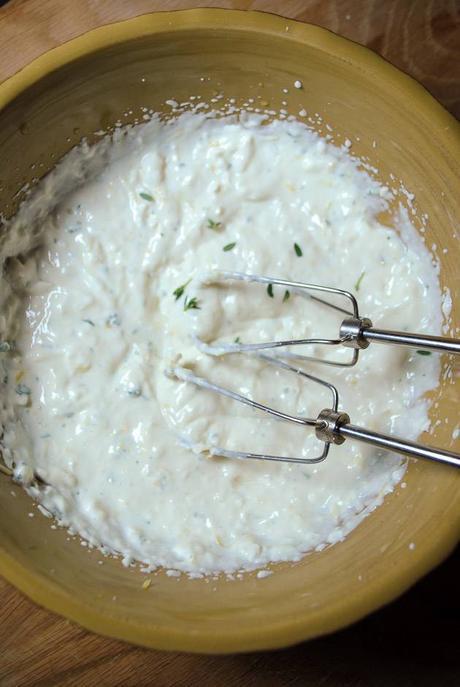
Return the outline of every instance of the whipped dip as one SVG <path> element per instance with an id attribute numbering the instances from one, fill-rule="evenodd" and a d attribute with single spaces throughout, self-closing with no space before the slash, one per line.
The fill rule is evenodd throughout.
<path id="1" fill-rule="evenodd" d="M 199 575 L 262 568 L 271 562 L 299 560 L 306 552 L 340 541 L 394 488 L 406 470 L 402 459 L 350 441 L 332 449 L 327 461 L 314 465 L 231 460 L 212 456 L 212 446 L 313 458 L 323 449 L 313 432 L 278 421 L 164 373 L 173 365 L 181 365 L 201 376 L 286 412 L 314 417 L 331 399 L 304 379 L 242 354 L 214 358 L 196 348 L 194 335 L 206 341 L 254 342 L 314 336 L 337 336 L 341 316 L 282 288 L 236 283 L 204 286 L 203 276 L 220 268 L 334 286 L 355 292 L 363 313 L 378 326 L 439 334 L 441 326 L 441 296 L 433 260 L 405 216 L 392 211 L 392 192 L 372 179 L 346 149 L 332 146 L 297 121 L 272 121 L 246 114 L 218 118 L 191 112 L 166 122 L 158 118 L 74 150 L 45 178 L 11 223 L 11 236 L 19 225 L 36 226 L 34 243 L 6 244 L 4 313 L 1 333 L 3 456 L 18 478 L 46 512 L 92 545 L 153 569 L 160 567 Z M 428 426 L 426 391 L 438 385 L 438 359 L 396 347 L 372 345 L 353 369 L 311 365 L 307 370 L 336 384 L 343 408 L 356 424 L 414 439 Z M 315 346 L 302 353 L 331 356 Z M 345 360 L 351 352 L 342 348 L 332 354 Z"/>

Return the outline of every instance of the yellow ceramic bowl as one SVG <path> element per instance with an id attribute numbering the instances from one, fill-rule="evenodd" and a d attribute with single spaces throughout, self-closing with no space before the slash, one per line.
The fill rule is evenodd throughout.
<path id="1" fill-rule="evenodd" d="M 368 157 L 384 181 L 391 172 L 416 194 L 417 215 L 429 213 L 428 245 L 438 245 L 442 285 L 449 287 L 454 301 L 453 324 L 460 325 L 459 245 L 454 222 L 459 217 L 458 190 L 459 131 L 456 122 L 422 87 L 369 51 L 320 28 L 288 21 L 271 15 L 217 10 L 192 11 L 149 15 L 94 31 L 44 55 L 0 87 L 0 210 L 10 215 L 18 204 L 15 195 L 24 183 L 43 173 L 81 137 L 112 124 L 128 109 L 136 116 L 143 105 L 161 111 L 168 97 L 181 101 L 195 93 L 209 99 L 218 90 L 241 101 L 259 97 L 276 108 L 284 98 L 293 114 L 303 107 L 322 116 L 341 136 L 360 140 L 353 150 Z M 141 588 L 144 576 L 112 559 L 99 566 L 100 553 L 87 551 L 61 531 L 51 531 L 49 521 L 39 515 L 29 519 L 29 497 L 0 474 L 0 572 L 35 601 L 95 631 L 156 648 L 202 652 L 245 651 L 283 646 L 338 629 L 393 599 L 448 554 L 459 537 L 459 479 L 454 470 L 420 462 L 409 467 L 405 489 L 399 488 L 343 542 L 320 553 L 309 554 L 300 563 L 276 565 L 274 575 L 259 581 L 253 573 L 235 581 L 178 580 L 159 573 L 148 590 Z M 442 381 L 435 396 L 439 403 L 432 416 L 442 420 L 429 441 L 455 449 L 451 431 L 458 421 L 460 381 Z M 292 88 L 295 78 L 303 81 L 303 90 Z"/>

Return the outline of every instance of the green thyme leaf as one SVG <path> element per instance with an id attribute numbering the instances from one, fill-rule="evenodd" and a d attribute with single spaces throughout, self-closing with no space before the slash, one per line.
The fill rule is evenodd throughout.
<path id="1" fill-rule="evenodd" d="M 273 292 L 273 284 L 270 283 L 267 287 L 267 292 L 269 296 L 269 297 L 273 298 L 274 297 Z"/>
<path id="2" fill-rule="evenodd" d="M 239 336 L 235 338 L 234 341 L 235 344 L 240 344 L 241 342 L 240 338 Z"/>
<path id="3" fill-rule="evenodd" d="M 120 316 L 116 313 L 112 313 L 106 320 L 106 324 L 109 326 L 119 326 L 121 325 L 121 321 Z"/>
<path id="4" fill-rule="evenodd" d="M 289 290 L 286 290 L 283 297 L 283 302 L 285 302 L 290 298 L 290 294 Z"/>
<path id="5" fill-rule="evenodd" d="M 417 350 L 416 353 L 423 356 L 429 356 L 431 355 L 431 351 L 425 350 Z"/>
<path id="6" fill-rule="evenodd" d="M 211 219 L 209 219 L 208 218 L 207 223 L 208 228 L 213 229 L 211 230 L 218 231 L 222 226 L 222 222 L 217 222 Z"/>
<path id="7" fill-rule="evenodd" d="M 358 291 L 360 287 L 362 281 L 365 275 L 365 271 L 363 271 L 360 276 L 356 282 L 354 287 L 356 292 L 357 291 Z"/>
<path id="8" fill-rule="evenodd" d="M 18 395 L 25 395 L 30 396 L 31 394 L 31 389 L 25 384 L 21 383 L 16 386 L 15 390 Z"/>
<path id="9" fill-rule="evenodd" d="M 88 319 L 83 319 L 82 321 L 93 327 L 95 326 L 95 324 L 92 320 Z"/>
<path id="10" fill-rule="evenodd" d="M 151 194 L 144 192 L 140 192 L 139 195 L 141 198 L 145 200 L 150 202 L 154 202 L 154 198 Z"/>
<path id="11" fill-rule="evenodd" d="M 300 247 L 297 243 L 294 243 L 294 249 L 297 256 L 300 257 L 303 255 L 302 249 Z"/>
<path id="12" fill-rule="evenodd" d="M 188 298 L 186 296 L 184 303 L 184 311 L 186 311 L 194 309 L 200 309 L 199 303 L 196 297 Z"/>
<path id="13" fill-rule="evenodd" d="M 16 342 L 12 341 L 5 340 L 0 342 L 0 353 L 7 353 L 14 350 L 15 348 L 15 343 Z"/>
<path id="14" fill-rule="evenodd" d="M 228 244 L 227 244 L 223 247 L 223 251 L 226 252 L 230 251 L 236 246 L 236 242 L 232 242 Z"/>
<path id="15" fill-rule="evenodd" d="M 183 294 L 185 290 L 189 283 L 190 283 L 191 279 L 190 279 L 182 285 L 175 289 L 172 294 L 175 298 L 175 300 L 178 300 Z"/>

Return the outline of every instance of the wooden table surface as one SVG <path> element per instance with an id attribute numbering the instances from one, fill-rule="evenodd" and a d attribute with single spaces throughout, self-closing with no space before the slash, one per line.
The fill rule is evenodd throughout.
<path id="1" fill-rule="evenodd" d="M 460 556 L 459 551 L 399 600 L 348 629 L 331 636 L 279 652 L 222 657 L 206 657 L 150 651 L 93 635 L 38 607 L 0 579 L 0 687 L 49 687 L 53 686 L 98 687 L 199 687 L 458 687 L 460 683 L 460 601 L 458 591 L 460 576 Z M 207 6 L 265 10 L 321 25 L 368 46 L 416 78 L 456 116 L 460 118 L 460 0 L 248 0 L 200 2 L 173 0 L 12 0 L 6 3 L 0 1 L 0 81 L 11 75 L 36 56 L 57 45 L 96 26 L 155 10 Z"/>

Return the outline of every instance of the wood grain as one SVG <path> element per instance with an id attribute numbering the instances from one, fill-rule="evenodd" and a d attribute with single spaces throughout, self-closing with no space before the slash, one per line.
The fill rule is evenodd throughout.
<path id="1" fill-rule="evenodd" d="M 8 687 L 203 687 L 458 687 L 460 680 L 458 648 L 460 601 L 457 591 L 460 575 L 460 557 L 457 553 L 397 602 L 348 629 L 334 635 L 278 652 L 218 657 L 171 654 L 141 649 L 93 635 L 34 606 L 11 587 L 0 581 L 1 608 L 0 617 L 0 686 Z"/>
<path id="2" fill-rule="evenodd" d="M 93 635 L 35 606 L 0 578 L 0 687 L 49 687 L 60 685 L 67 687 L 140 687 L 153 685 L 157 687 L 366 687 L 456 687 L 460 682 L 458 647 L 460 604 L 456 590 L 460 576 L 460 556 L 457 552 L 450 560 L 420 583 L 400 600 L 349 629 L 326 638 L 280 652 L 223 657 L 206 657 L 170 654 L 141 649 Z M 456 116 L 460 116 L 460 2 L 456 0 L 256 0 L 194 2 L 184 0 L 13 0 L 0 10 L 0 81 L 14 73 L 36 56 L 94 27 L 154 10 L 187 8 L 199 6 L 265 10 L 321 25 L 368 46 L 419 80 Z"/>
<path id="3" fill-rule="evenodd" d="M 318 24 L 371 48 L 417 79 L 456 116 L 460 117 L 459 65 L 460 61 L 460 0 L 233 0 L 210 0 L 201 3 L 190 0 L 43 0 L 11 0 L 0 13 L 0 80 L 3 80 L 41 53 L 94 27 L 155 10 L 188 8 L 200 6 L 263 10 Z M 21 48 L 18 52 L 18 38 Z"/>

